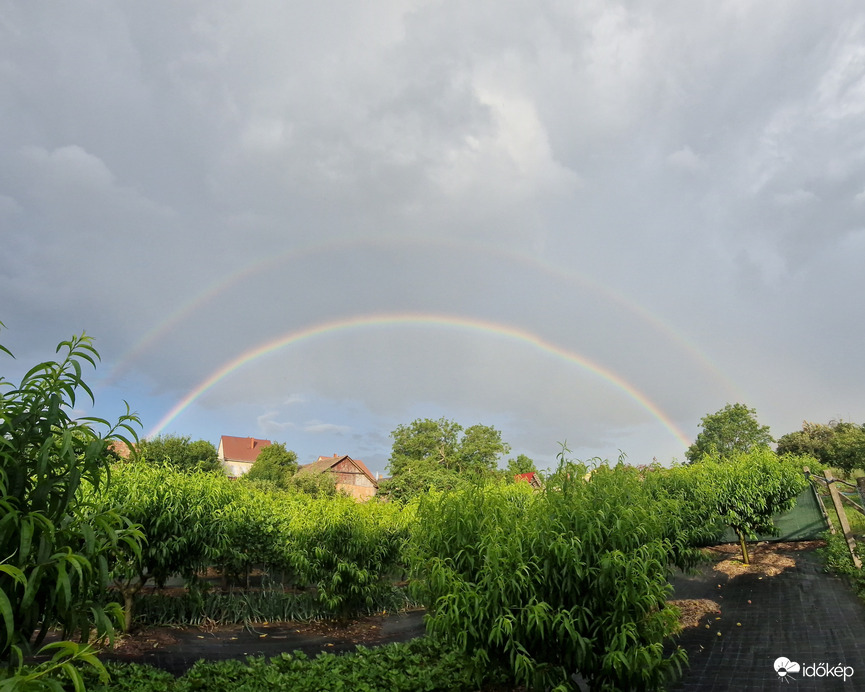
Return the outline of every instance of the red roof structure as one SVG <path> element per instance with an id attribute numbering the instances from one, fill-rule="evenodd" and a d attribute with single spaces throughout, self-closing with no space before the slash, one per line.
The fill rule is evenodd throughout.
<path id="1" fill-rule="evenodd" d="M 245 438 L 228 436 L 221 436 L 219 448 L 221 458 L 251 463 L 255 461 L 262 448 L 266 447 L 271 445 L 271 441 L 249 437 Z"/>
<path id="2" fill-rule="evenodd" d="M 514 476 L 515 482 L 525 482 L 534 488 L 541 488 L 542 486 L 540 480 L 535 472 L 528 472 L 530 473 L 518 474 Z"/>
<path id="3" fill-rule="evenodd" d="M 249 437 L 243 437 L 221 436 L 218 451 L 218 457 L 229 476 L 236 477 L 249 471 L 262 449 L 271 445 L 271 441 Z"/>

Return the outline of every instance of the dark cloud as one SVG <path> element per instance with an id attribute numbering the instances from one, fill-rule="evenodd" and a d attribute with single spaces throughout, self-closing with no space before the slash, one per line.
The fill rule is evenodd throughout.
<path id="1" fill-rule="evenodd" d="M 481 330 L 414 325 L 334 331 L 250 361 L 202 395 L 171 423 L 191 435 L 270 434 L 311 455 L 354 445 L 384 470 L 392 428 L 419 415 L 497 424 L 516 448 L 551 459 L 563 439 L 580 455 L 630 451 L 635 460 L 681 458 L 682 446 L 667 424 L 692 436 L 702 415 L 744 398 L 779 435 L 805 420 L 865 419 L 856 383 L 861 381 L 862 222 L 865 196 L 865 14 L 851 1 L 814 9 L 807 2 L 715 5 L 599 1 L 567 7 L 557 3 L 352 3 L 317 5 L 143 2 L 108 8 L 98 2 L 48 10 L 20 2 L 0 9 L 0 289 L 4 337 L 23 361 L 82 328 L 96 335 L 106 361 L 100 374 L 106 396 L 130 399 L 151 428 L 187 393 L 228 362 L 293 332 L 362 315 L 402 313 L 452 315 L 526 333 L 529 341 Z"/>

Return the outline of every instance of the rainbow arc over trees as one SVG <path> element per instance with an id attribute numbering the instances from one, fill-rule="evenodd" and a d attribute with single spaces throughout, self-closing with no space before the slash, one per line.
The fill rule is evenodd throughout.
<path id="1" fill-rule="evenodd" d="M 706 354 L 680 332 L 634 300 L 588 277 L 568 271 L 529 255 L 482 243 L 451 240 L 444 238 L 410 238 L 390 236 L 364 238 L 341 238 L 292 249 L 272 255 L 236 269 L 178 305 L 160 321 L 139 338 L 116 362 L 108 378 L 109 382 L 116 380 L 140 356 L 155 345 L 171 331 L 179 328 L 186 319 L 234 287 L 242 284 L 254 276 L 336 251 L 351 249 L 373 249 L 416 248 L 421 250 L 439 248 L 450 249 L 455 253 L 473 252 L 522 267 L 528 272 L 535 272 L 554 280 L 565 282 L 586 291 L 616 307 L 661 335 L 728 391 L 728 398 L 739 400 L 747 399 Z"/>
<path id="2" fill-rule="evenodd" d="M 236 371 L 264 356 L 305 341 L 351 330 L 413 326 L 453 329 L 486 334 L 493 337 L 507 339 L 527 344 L 541 351 L 558 357 L 596 375 L 621 391 L 657 419 L 686 449 L 691 442 L 672 420 L 649 398 L 619 375 L 574 351 L 566 349 L 528 331 L 509 325 L 481 319 L 449 314 L 396 312 L 360 315 L 322 322 L 291 331 L 248 350 L 222 365 L 198 384 L 170 409 L 148 434 L 148 438 L 159 434 L 198 399 Z"/>

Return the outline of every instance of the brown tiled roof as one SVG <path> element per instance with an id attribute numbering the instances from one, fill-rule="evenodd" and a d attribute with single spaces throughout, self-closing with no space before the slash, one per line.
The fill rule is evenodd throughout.
<path id="1" fill-rule="evenodd" d="M 347 455 L 334 455 L 330 457 L 320 456 L 316 461 L 302 466 L 298 469 L 298 473 L 309 474 L 319 474 L 324 472 L 346 459 L 351 461 L 371 480 L 377 484 L 376 480 L 364 463 L 358 459 L 353 459 Z"/>
<path id="2" fill-rule="evenodd" d="M 224 459 L 233 461 L 250 462 L 254 462 L 260 452 L 263 448 L 271 445 L 271 441 L 249 437 L 244 438 L 242 437 L 222 436 L 220 444 Z"/>

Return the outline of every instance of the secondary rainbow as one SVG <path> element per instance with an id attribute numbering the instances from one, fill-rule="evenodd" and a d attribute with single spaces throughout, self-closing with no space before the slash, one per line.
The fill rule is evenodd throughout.
<path id="1" fill-rule="evenodd" d="M 292 249 L 248 264 L 223 277 L 177 306 L 161 321 L 150 329 L 128 350 L 118 359 L 108 376 L 108 383 L 116 381 L 129 367 L 131 363 L 194 313 L 232 288 L 252 277 L 289 263 L 349 248 L 385 248 L 405 246 L 452 248 L 454 252 L 475 252 L 522 265 L 529 271 L 536 271 L 555 279 L 576 285 L 608 301 L 649 326 L 687 354 L 690 360 L 698 365 L 724 387 L 734 400 L 748 399 L 694 343 L 659 317 L 632 299 L 627 298 L 610 287 L 582 275 L 567 271 L 537 258 L 489 244 L 451 240 L 444 238 L 418 238 L 395 236 L 342 238 Z"/>
<path id="2" fill-rule="evenodd" d="M 513 326 L 485 320 L 454 315 L 431 313 L 388 313 L 362 315 L 319 323 L 300 329 L 292 331 L 251 349 L 224 364 L 204 379 L 180 400 L 155 426 L 148 434 L 148 438 L 158 435 L 200 397 L 234 372 L 260 358 L 292 345 L 311 339 L 353 329 L 416 326 L 456 329 L 479 332 L 528 344 L 542 351 L 559 357 L 593 373 L 623 392 L 659 421 L 685 447 L 689 446 L 689 440 L 670 418 L 655 404 L 640 391 L 617 374 L 573 351 L 561 347 L 525 330 Z"/>

